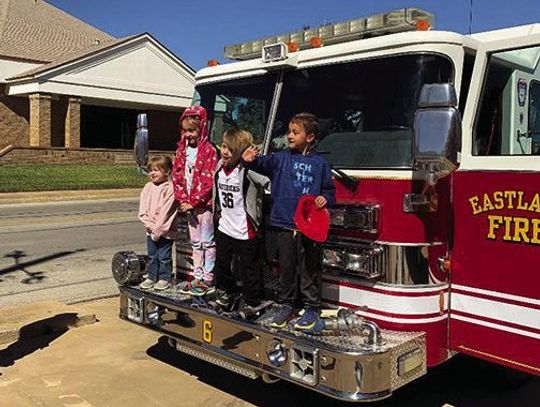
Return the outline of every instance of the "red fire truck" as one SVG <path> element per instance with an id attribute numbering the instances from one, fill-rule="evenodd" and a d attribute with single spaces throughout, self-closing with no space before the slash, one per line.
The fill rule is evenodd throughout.
<path id="1" fill-rule="evenodd" d="M 121 282 L 120 317 L 167 335 L 178 350 L 252 378 L 283 379 L 345 401 L 379 400 L 459 352 L 536 375 L 540 374 L 540 271 L 535 262 L 540 256 L 540 23 L 469 35 L 430 30 L 432 15 L 416 8 L 402 10 L 267 38 L 225 48 L 226 56 L 239 62 L 208 67 L 198 72 L 194 103 L 204 105 L 210 113 L 212 141 L 219 143 L 224 130 L 235 124 L 259 135 L 263 153 L 269 154 L 283 148 L 288 121 L 294 113 L 310 111 L 320 118 L 324 137 L 317 144 L 333 167 L 337 201 L 331 212 L 331 229 L 322 251 L 324 317 L 327 329 L 319 334 L 296 333 L 291 329 L 277 330 L 214 311 L 179 294 L 174 288 L 163 293 L 138 290 L 135 284 L 144 267 L 144 258 L 128 251 L 114 256 L 113 271 Z M 177 278 L 185 278 L 190 269 L 189 242 L 186 229 L 181 223 L 177 252 Z M 267 272 L 266 285 L 271 290 L 273 279 Z"/>

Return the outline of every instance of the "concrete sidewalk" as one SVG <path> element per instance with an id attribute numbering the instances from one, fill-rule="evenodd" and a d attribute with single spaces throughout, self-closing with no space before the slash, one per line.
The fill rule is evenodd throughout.
<path id="1" fill-rule="evenodd" d="M 57 301 L 51 301 L 34 304 L 21 305 L 16 307 L 9 307 L 0 309 L 1 313 L 0 322 L 0 346 L 13 342 L 20 341 L 29 341 L 43 335 L 47 335 L 73 328 L 78 327 L 97 322 L 95 314 L 84 309 L 83 307 L 67 305 Z"/>
<path id="2" fill-rule="evenodd" d="M 138 198 L 142 188 L 128 188 L 126 189 L 114 189 L 92 190 L 77 190 L 55 191 L 22 192 L 8 193 L 0 193 L 0 205 L 4 205 L 26 203 L 38 203 L 62 201 L 88 200 L 95 199 L 113 199 Z"/>
<path id="3" fill-rule="evenodd" d="M 45 319 L 53 319 L 57 314 L 75 313 L 79 315 L 96 315 L 97 322 L 65 330 L 53 330 L 37 337 L 21 337 L 8 345 L 0 345 L 0 406 L 36 406 L 161 406 L 224 406 L 239 407 L 254 405 L 243 399 L 245 386 L 255 385 L 259 392 L 264 385 L 222 370 L 187 356 L 180 356 L 163 341 L 158 334 L 118 318 L 119 304 L 118 297 L 89 303 L 54 308 L 51 304 L 37 303 L 23 312 L 19 309 L 0 309 L 0 316 L 9 315 L 12 324 L 18 319 L 23 327 Z M 223 376 L 227 377 L 224 390 L 219 389 Z M 234 395 L 236 387 L 241 394 Z M 214 387 L 215 378 L 218 385 Z"/>

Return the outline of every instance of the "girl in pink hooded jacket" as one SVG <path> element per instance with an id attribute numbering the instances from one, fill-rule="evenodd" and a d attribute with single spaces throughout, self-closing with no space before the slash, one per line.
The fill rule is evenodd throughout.
<path id="1" fill-rule="evenodd" d="M 174 195 L 180 206 L 180 211 L 187 214 L 190 239 L 193 251 L 193 280 L 189 283 L 184 285 L 183 291 L 188 292 L 193 295 L 203 295 L 213 288 L 213 271 L 215 260 L 215 250 L 213 216 L 211 209 L 213 181 L 214 174 L 218 159 L 216 149 L 208 140 L 207 117 L 206 110 L 200 106 L 191 106 L 185 110 L 179 120 L 180 128 L 180 140 L 177 145 L 176 157 L 173 169 L 173 177 Z"/>

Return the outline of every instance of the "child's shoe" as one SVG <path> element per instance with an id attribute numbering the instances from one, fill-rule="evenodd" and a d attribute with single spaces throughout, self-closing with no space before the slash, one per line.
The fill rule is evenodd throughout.
<path id="1" fill-rule="evenodd" d="M 279 308 L 268 322 L 268 326 L 274 328 L 282 328 L 286 327 L 289 321 L 294 315 L 293 310 L 291 306 L 286 304 L 279 307 Z"/>
<path id="2" fill-rule="evenodd" d="M 144 280 L 139 286 L 140 289 L 145 290 L 153 288 L 155 284 L 154 281 L 149 278 L 148 278 Z"/>
<path id="3" fill-rule="evenodd" d="M 166 280 L 160 280 L 153 286 L 154 290 L 165 290 L 169 288 L 170 288 L 171 284 Z"/>
<path id="4" fill-rule="evenodd" d="M 215 290 L 215 288 L 204 281 L 196 279 L 191 282 L 192 287 L 189 292 L 190 295 L 195 296 L 204 296 L 204 295 L 213 293 Z"/>
<path id="5" fill-rule="evenodd" d="M 239 314 L 242 319 L 249 320 L 253 319 L 258 316 L 259 316 L 261 309 L 261 304 L 254 305 L 246 304 L 243 300 L 239 308 Z"/>
<path id="6" fill-rule="evenodd" d="M 177 287 L 181 294 L 189 294 L 190 291 L 192 287 L 192 281 L 186 281 L 183 281 L 178 284 Z"/>
<path id="7" fill-rule="evenodd" d="M 294 323 L 294 328 L 298 330 L 309 331 L 314 331 L 318 330 L 321 326 L 321 320 L 320 315 L 318 311 L 312 308 L 306 308 L 303 313 L 301 317 Z"/>
<path id="8" fill-rule="evenodd" d="M 224 308 L 229 308 L 231 304 L 233 299 L 231 295 L 226 292 L 222 290 L 217 290 L 217 293 L 215 302 L 219 305 Z"/>

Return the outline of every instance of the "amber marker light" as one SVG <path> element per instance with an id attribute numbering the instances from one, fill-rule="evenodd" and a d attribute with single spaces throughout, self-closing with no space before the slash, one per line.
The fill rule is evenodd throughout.
<path id="1" fill-rule="evenodd" d="M 417 31 L 428 31 L 431 27 L 430 21 L 422 19 L 418 19 L 416 22 L 416 27 Z"/>
<path id="2" fill-rule="evenodd" d="M 219 63 L 217 59 L 212 59 L 207 61 L 207 66 L 209 67 L 213 67 L 219 65 Z"/>
<path id="3" fill-rule="evenodd" d="M 290 52 L 297 52 L 299 49 L 298 43 L 292 41 L 287 44 L 288 50 Z"/>
<path id="4" fill-rule="evenodd" d="M 318 48 L 323 46 L 322 41 L 320 37 L 312 37 L 310 40 L 310 46 L 314 48 Z"/>

